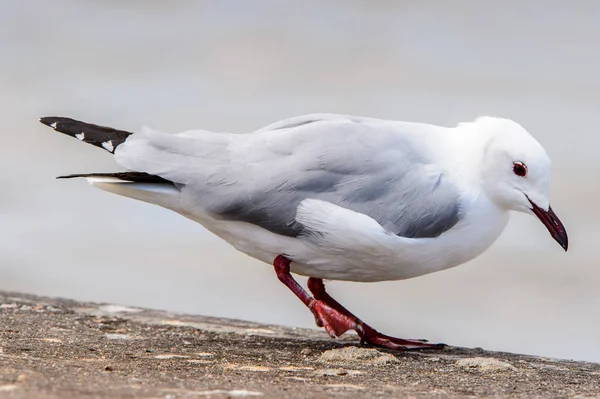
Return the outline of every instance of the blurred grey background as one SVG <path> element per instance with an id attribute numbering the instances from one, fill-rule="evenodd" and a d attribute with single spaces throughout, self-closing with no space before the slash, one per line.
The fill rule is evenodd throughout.
<path id="1" fill-rule="evenodd" d="M 572 248 L 565 255 L 537 219 L 516 214 L 501 238 L 484 256 L 457 268 L 407 281 L 371 284 L 330 282 L 330 291 L 358 315 L 386 333 L 460 345 L 549 356 L 600 361 L 600 272 L 597 251 L 600 232 L 599 150 L 600 100 L 600 2 L 518 1 L 502 2 L 324 1 L 102 1 L 0 1 L 0 289 L 133 305 L 312 328 L 313 316 L 275 277 L 272 268 L 237 252 L 196 224 L 166 210 L 96 190 L 81 181 L 54 181 L 55 175 L 119 170 L 107 153 L 55 133 L 37 122 L 38 116 L 61 115 L 130 130 L 146 125 L 171 132 L 194 128 L 245 133 L 285 117 L 314 112 L 332 112 L 451 125 L 483 115 L 503 116 L 519 121 L 545 146 L 553 161 L 552 205 L 568 228 Z"/>

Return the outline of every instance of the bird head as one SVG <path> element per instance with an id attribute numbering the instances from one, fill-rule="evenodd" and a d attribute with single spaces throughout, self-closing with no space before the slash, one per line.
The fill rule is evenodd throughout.
<path id="1" fill-rule="evenodd" d="M 546 227 L 552 236 L 566 251 L 568 247 L 568 236 L 562 223 L 550 206 L 549 194 L 551 178 L 550 167 L 550 160 L 543 147 L 519 124 L 511 120 L 487 117 L 483 117 L 476 120 L 473 124 L 480 132 L 484 131 L 488 135 L 483 155 L 483 168 L 481 176 L 485 190 L 489 197 L 502 209 L 517 211 L 537 216 Z"/>

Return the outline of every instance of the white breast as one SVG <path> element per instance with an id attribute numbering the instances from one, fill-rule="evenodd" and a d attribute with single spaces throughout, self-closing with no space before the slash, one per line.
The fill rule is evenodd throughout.
<path id="1" fill-rule="evenodd" d="M 506 226 L 509 219 L 509 212 L 501 210 L 484 196 L 480 196 L 474 201 L 462 219 L 451 229 L 436 238 L 415 239 L 406 258 L 408 265 L 404 273 L 400 274 L 399 279 L 404 279 L 434 272 L 457 266 L 475 258 L 487 250 L 500 235 Z"/>

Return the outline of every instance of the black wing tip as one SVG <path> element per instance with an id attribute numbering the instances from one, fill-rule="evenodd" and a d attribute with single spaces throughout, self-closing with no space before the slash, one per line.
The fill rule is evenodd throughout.
<path id="1" fill-rule="evenodd" d="M 175 185 L 172 181 L 168 180 L 156 175 L 152 175 L 144 172 L 135 172 L 132 171 L 128 172 L 104 173 L 90 173 L 63 175 L 56 177 L 56 179 L 88 178 L 113 178 L 127 182 L 138 183 L 165 184 Z"/>
<path id="2" fill-rule="evenodd" d="M 38 119 L 41 123 L 52 128 L 53 130 L 75 138 L 86 143 L 102 148 L 110 153 L 114 154 L 116 148 L 124 142 L 133 133 L 109 127 L 91 124 L 70 118 L 65 117 L 48 116 Z"/>
<path id="3" fill-rule="evenodd" d="M 64 117 L 48 116 L 46 117 L 40 117 L 39 122 L 54 129 L 56 129 L 56 124 L 61 122 L 72 121 L 73 121 L 73 119 Z"/>

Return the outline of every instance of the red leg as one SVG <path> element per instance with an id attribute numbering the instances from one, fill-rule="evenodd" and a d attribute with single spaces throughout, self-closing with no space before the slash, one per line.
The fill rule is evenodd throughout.
<path id="1" fill-rule="evenodd" d="M 336 310 L 347 317 L 355 321 L 359 328 L 355 328 L 361 339 L 361 343 L 366 343 L 395 350 L 420 349 L 439 349 L 444 347 L 444 344 L 431 344 L 424 340 L 411 340 L 396 338 L 382 334 L 365 323 L 349 311 L 327 293 L 322 279 L 312 278 L 308 279 L 308 288 L 313 294 L 315 299 L 321 301 L 330 307 Z"/>
<path id="2" fill-rule="evenodd" d="M 274 266 L 278 279 L 290 289 L 311 311 L 314 314 L 317 325 L 325 328 L 329 335 L 333 337 L 337 337 L 349 330 L 354 330 L 358 328 L 355 320 L 347 316 L 332 308 L 320 300 L 316 300 L 309 295 L 293 278 L 290 273 L 290 268 L 291 260 L 279 254 L 274 261 Z"/>

